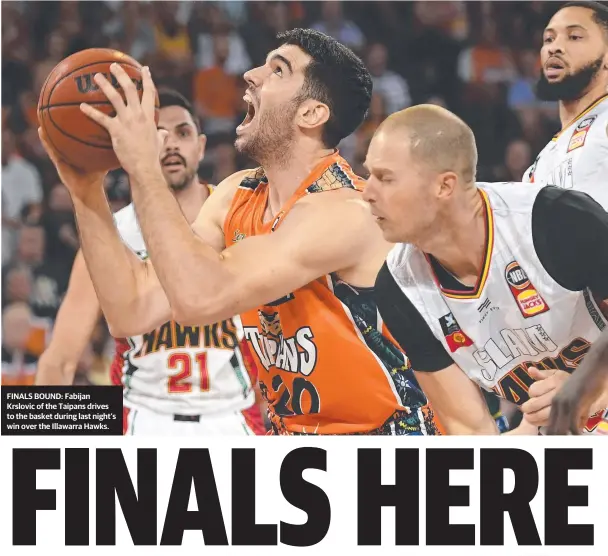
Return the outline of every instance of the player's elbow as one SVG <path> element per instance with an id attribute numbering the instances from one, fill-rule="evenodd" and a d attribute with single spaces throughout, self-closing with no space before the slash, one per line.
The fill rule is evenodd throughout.
<path id="1" fill-rule="evenodd" d="M 173 321 L 185 326 L 201 326 L 213 324 L 221 321 L 234 315 L 228 308 L 228 303 L 224 302 L 224 297 L 220 294 L 214 295 L 213 299 L 205 299 L 204 296 L 199 296 L 199 300 L 190 298 L 188 302 L 176 302 L 172 304 Z"/>

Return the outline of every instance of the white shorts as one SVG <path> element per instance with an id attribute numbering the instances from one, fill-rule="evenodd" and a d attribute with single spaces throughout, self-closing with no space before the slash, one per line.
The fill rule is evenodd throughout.
<path id="1" fill-rule="evenodd" d="M 247 436 L 255 434 L 248 425 L 242 411 L 237 411 L 215 415 L 188 417 L 157 413 L 147 408 L 125 408 L 124 415 L 123 429 L 125 435 L 152 436 Z"/>

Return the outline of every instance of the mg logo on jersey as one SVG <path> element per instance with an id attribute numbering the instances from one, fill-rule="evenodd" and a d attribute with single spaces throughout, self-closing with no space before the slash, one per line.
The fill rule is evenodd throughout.
<path id="1" fill-rule="evenodd" d="M 293 373 L 298 373 L 308 377 L 314 370 L 317 362 L 317 347 L 313 341 L 314 335 L 310 327 L 300 327 L 292 337 L 284 337 L 278 312 L 268 312 L 259 310 L 258 314 L 260 318 L 261 332 L 255 327 L 244 327 L 245 336 L 258 356 L 261 363 L 267 371 L 274 366 L 282 370 Z"/>
<path id="2" fill-rule="evenodd" d="M 505 272 L 505 277 L 514 298 L 517 303 L 524 318 L 528 318 L 535 315 L 543 313 L 549 310 L 549 307 L 530 281 L 526 273 L 516 260 L 507 265 Z"/>

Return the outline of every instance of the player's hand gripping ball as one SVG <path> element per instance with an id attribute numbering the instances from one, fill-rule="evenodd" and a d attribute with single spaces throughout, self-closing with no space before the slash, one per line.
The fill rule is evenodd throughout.
<path id="1" fill-rule="evenodd" d="M 52 70 L 42 88 L 38 105 L 38 119 L 43 130 L 46 142 L 60 160 L 86 173 L 93 172 L 105 172 L 120 167 L 120 163 L 114 151 L 111 138 L 107 130 L 82 112 L 80 105 L 85 102 L 108 116 L 115 116 L 116 112 L 110 100 L 94 80 L 95 74 L 101 73 L 125 101 L 125 94 L 117 79 L 110 71 L 110 64 L 117 63 L 124 70 L 133 83 L 141 101 L 143 92 L 142 65 L 127 55 L 116 50 L 99 48 L 85 50 L 74 54 L 61 62 Z M 158 124 L 159 99 L 155 92 L 155 120 Z"/>

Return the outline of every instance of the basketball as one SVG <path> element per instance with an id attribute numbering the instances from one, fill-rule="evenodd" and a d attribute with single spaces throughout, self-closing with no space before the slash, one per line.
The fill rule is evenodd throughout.
<path id="1" fill-rule="evenodd" d="M 85 115 L 80 109 L 80 104 L 85 102 L 109 116 L 115 116 L 114 108 L 101 89 L 95 83 L 93 78 L 96 73 L 102 73 L 119 92 L 124 99 L 124 94 L 110 69 L 112 63 L 118 63 L 136 85 L 141 100 L 143 92 L 141 65 L 136 60 L 121 52 L 112 49 L 96 48 L 78 52 L 61 61 L 50 73 L 42 88 L 37 109 L 39 123 L 44 130 L 50 145 L 63 161 L 84 171 L 107 171 L 118 168 L 120 164 L 114 152 L 109 132 Z M 159 103 L 157 95 L 155 120 L 158 124 Z"/>

